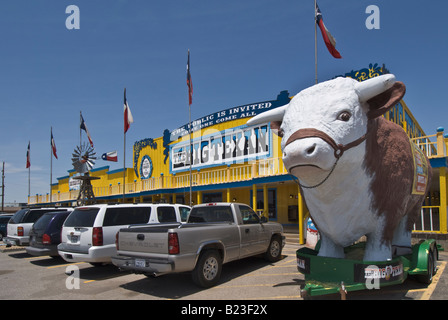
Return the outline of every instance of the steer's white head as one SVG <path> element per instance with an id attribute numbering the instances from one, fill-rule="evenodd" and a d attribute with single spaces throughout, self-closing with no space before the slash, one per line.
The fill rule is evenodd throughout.
<path id="1" fill-rule="evenodd" d="M 361 82 L 348 78 L 339 78 L 318 84 L 304 90 L 297 94 L 288 105 L 263 113 L 249 120 L 248 124 L 271 122 L 271 127 L 279 130 L 279 135 L 283 137 L 282 142 L 283 161 L 288 171 L 295 176 L 306 181 L 308 177 L 324 176 L 333 169 L 337 159 L 341 158 L 343 153 L 352 152 L 352 158 L 364 158 L 365 148 L 360 147 L 366 137 L 368 120 L 380 116 L 397 103 L 404 96 L 405 88 L 401 82 L 395 82 L 395 75 L 388 74 Z"/>

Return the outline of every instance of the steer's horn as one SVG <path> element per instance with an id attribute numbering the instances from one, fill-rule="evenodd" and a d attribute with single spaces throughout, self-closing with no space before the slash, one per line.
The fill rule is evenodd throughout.
<path id="1" fill-rule="evenodd" d="M 379 76 L 360 82 L 355 85 L 355 89 L 359 97 L 360 101 L 366 101 L 387 90 L 392 87 L 396 80 L 394 74 L 387 74 Z"/>
<path id="2" fill-rule="evenodd" d="M 277 121 L 282 121 L 286 109 L 288 105 L 283 105 L 285 106 L 278 107 L 274 109 L 264 112 L 248 120 L 247 123 L 248 125 L 252 125 L 270 122 Z"/>

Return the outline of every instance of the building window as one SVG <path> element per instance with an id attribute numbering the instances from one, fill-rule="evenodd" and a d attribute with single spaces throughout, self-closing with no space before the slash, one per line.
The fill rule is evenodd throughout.
<path id="1" fill-rule="evenodd" d="M 203 203 L 209 203 L 218 202 L 222 202 L 222 193 L 204 193 L 203 196 Z"/>
<path id="2" fill-rule="evenodd" d="M 185 204 L 185 196 L 181 194 L 176 194 L 176 202 L 174 203 L 181 204 Z"/>

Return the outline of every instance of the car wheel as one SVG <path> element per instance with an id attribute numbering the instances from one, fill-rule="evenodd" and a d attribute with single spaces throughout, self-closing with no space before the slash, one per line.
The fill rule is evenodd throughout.
<path id="1" fill-rule="evenodd" d="M 265 254 L 265 259 L 271 262 L 275 262 L 280 260 L 281 258 L 282 247 L 281 238 L 277 236 L 274 236 L 271 240 L 271 241 L 267 250 Z"/>
<path id="2" fill-rule="evenodd" d="M 436 266 L 437 264 L 436 260 L 437 260 L 436 254 L 434 254 L 433 250 L 429 250 L 428 256 L 427 259 L 427 273 L 422 275 L 418 275 L 418 281 L 425 284 L 430 284 L 432 281 L 433 277 L 436 272 L 437 268 Z"/>
<path id="3" fill-rule="evenodd" d="M 206 250 L 201 254 L 197 263 L 192 273 L 192 277 L 195 284 L 201 287 L 207 288 L 213 286 L 217 284 L 220 278 L 222 268 L 222 264 L 221 257 L 218 251 L 214 250 Z"/>

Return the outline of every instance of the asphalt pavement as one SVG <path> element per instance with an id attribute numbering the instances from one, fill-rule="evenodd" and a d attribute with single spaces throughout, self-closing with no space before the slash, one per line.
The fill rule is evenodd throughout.
<path id="1" fill-rule="evenodd" d="M 173 274 L 152 278 L 127 272 L 121 272 L 114 266 L 94 267 L 87 263 L 68 263 L 63 260 L 46 257 L 34 257 L 27 254 L 24 248 L 6 248 L 0 245 L 0 299 L 21 300 L 150 300 L 204 301 L 206 300 L 251 302 L 268 301 L 288 301 L 293 302 L 302 300 L 300 289 L 305 283 L 304 276 L 297 271 L 295 252 L 299 248 L 298 235 L 288 233 L 282 259 L 274 263 L 270 263 L 259 257 L 253 257 L 229 263 L 224 265 L 221 280 L 217 286 L 207 289 L 199 288 L 194 285 L 190 273 Z M 431 285 L 423 285 L 410 278 L 403 284 L 375 290 L 351 292 L 347 295 L 347 300 L 448 300 L 448 269 L 446 265 L 448 261 L 448 252 L 441 251 L 437 262 L 438 270 Z M 330 295 L 315 298 L 325 300 L 341 300 L 340 295 Z"/>

